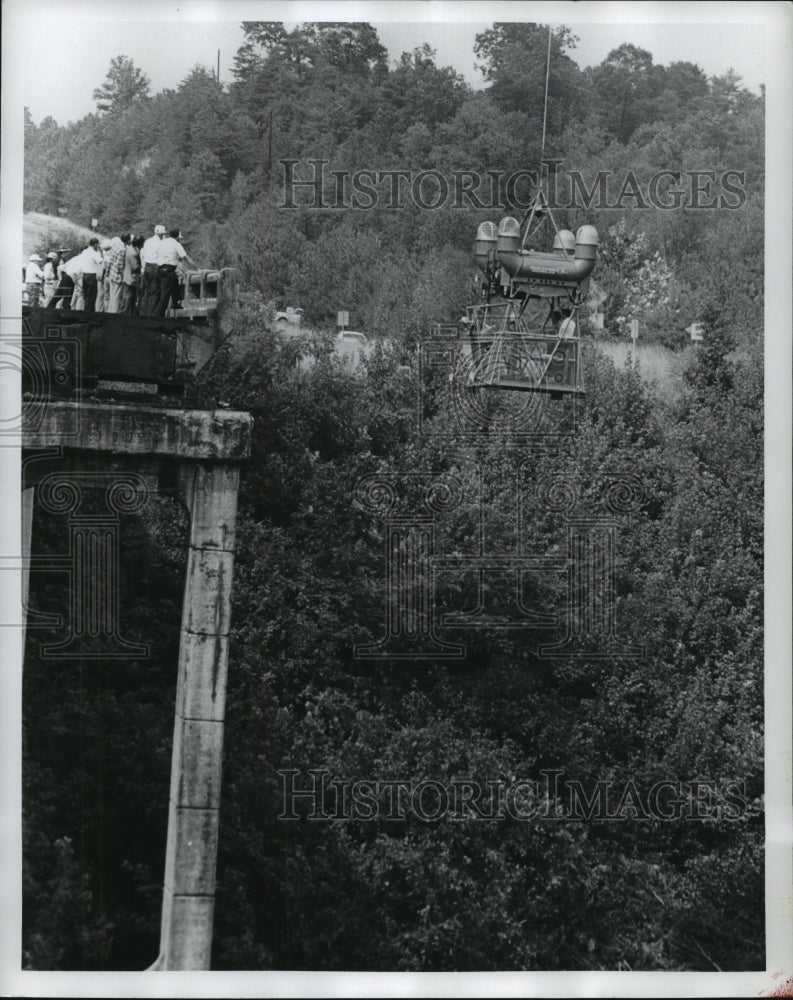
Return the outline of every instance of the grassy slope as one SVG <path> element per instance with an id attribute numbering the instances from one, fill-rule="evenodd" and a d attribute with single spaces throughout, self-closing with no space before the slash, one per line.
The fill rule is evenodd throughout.
<path id="1" fill-rule="evenodd" d="M 656 382 L 660 391 L 668 397 L 674 397 L 682 391 L 683 384 L 682 379 L 684 370 L 696 345 L 691 345 L 680 351 L 673 351 L 659 344 L 638 342 L 638 349 L 624 341 L 596 341 L 596 348 L 611 359 L 617 368 L 621 368 L 630 354 L 638 361 L 640 375 L 646 382 Z"/>
<path id="2" fill-rule="evenodd" d="M 66 219 L 40 213 L 31 212 L 24 215 L 23 223 L 23 251 L 25 260 L 34 250 L 40 252 L 42 246 L 49 243 L 52 235 L 57 234 L 59 239 L 68 232 L 71 236 L 70 247 L 76 251 L 81 250 L 93 235 L 97 235 L 101 240 L 105 235 L 101 233 L 94 233 L 90 228 L 76 224 Z M 47 249 L 58 249 L 55 245 Z"/>

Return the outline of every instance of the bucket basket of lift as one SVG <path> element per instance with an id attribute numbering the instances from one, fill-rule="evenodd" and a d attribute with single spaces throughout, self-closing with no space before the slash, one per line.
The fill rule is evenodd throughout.
<path id="1" fill-rule="evenodd" d="M 584 392 L 579 339 L 575 336 L 562 336 L 553 328 L 547 325 L 537 332 L 531 332 L 528 324 L 519 316 L 514 303 L 499 302 L 468 307 L 461 344 L 464 360 L 457 375 L 469 388 L 518 390 L 545 393 L 557 398 L 567 395 L 582 396 Z"/>

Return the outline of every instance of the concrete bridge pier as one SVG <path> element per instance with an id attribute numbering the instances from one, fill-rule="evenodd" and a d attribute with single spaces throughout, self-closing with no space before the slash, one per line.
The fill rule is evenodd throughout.
<path id="1" fill-rule="evenodd" d="M 154 967 L 163 970 L 208 970 L 210 966 L 219 821 L 225 696 L 231 607 L 231 588 L 239 470 L 238 466 L 184 464 L 180 470 L 180 493 L 190 516 L 190 538 L 180 641 L 161 931 L 160 957 Z"/>
<path id="2" fill-rule="evenodd" d="M 135 491 L 151 489 L 178 495 L 188 509 L 190 529 L 180 640 L 161 929 L 160 954 L 150 970 L 202 971 L 210 968 L 218 836 L 226 682 L 231 609 L 231 593 L 240 466 L 249 456 L 252 419 L 247 413 L 48 401 L 40 422 L 23 429 L 23 538 L 26 560 L 29 556 L 34 489 L 41 491 L 53 510 L 71 511 L 83 529 L 93 523 L 79 521 L 81 495 L 101 486 L 115 518 L 119 511 L 135 509 Z M 119 659 L 140 654 L 136 646 L 124 640 L 109 609 L 119 603 L 107 587 L 97 587 L 90 571 L 85 589 L 74 584 L 76 618 L 84 619 L 85 603 L 98 606 L 96 637 L 105 641 L 105 652 L 97 655 Z M 78 641 L 84 633 L 71 622 L 68 656 L 81 656 Z M 120 559 L 123 553 L 102 549 L 106 559 Z M 73 581 L 83 580 L 74 564 Z M 57 645 L 50 648 L 62 656 L 64 649 Z M 110 533 L 117 547 L 119 535 Z"/>

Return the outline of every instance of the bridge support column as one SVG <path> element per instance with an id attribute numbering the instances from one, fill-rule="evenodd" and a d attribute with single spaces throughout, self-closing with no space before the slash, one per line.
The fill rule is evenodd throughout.
<path id="1" fill-rule="evenodd" d="M 40 483 L 53 470 L 72 473 L 78 482 L 86 467 L 145 472 L 164 493 L 180 492 L 190 518 L 190 535 L 181 629 L 161 929 L 160 953 L 150 970 L 204 971 L 210 967 L 222 765 L 223 731 L 230 622 L 232 574 L 240 464 L 249 457 L 252 418 L 246 413 L 48 400 L 41 419 L 23 428 L 23 460 L 37 458 L 26 467 L 29 485 Z M 22 501 L 31 513 L 32 492 Z"/>
<path id="2" fill-rule="evenodd" d="M 180 476 L 182 492 L 190 517 L 190 540 L 180 642 L 161 931 L 160 957 L 155 967 L 162 970 L 206 970 L 210 968 L 220 801 L 225 697 L 231 605 L 231 588 L 239 467 L 225 464 L 209 465 L 192 463 L 183 465 Z"/>

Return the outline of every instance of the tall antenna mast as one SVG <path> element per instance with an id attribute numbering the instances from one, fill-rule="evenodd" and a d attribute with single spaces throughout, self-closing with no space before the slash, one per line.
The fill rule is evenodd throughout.
<path id="1" fill-rule="evenodd" d="M 522 219 L 521 226 L 525 226 L 521 246 L 525 247 L 532 235 L 544 223 L 546 214 L 550 219 L 555 231 L 558 235 L 558 229 L 547 199 L 543 193 L 542 182 L 542 174 L 546 135 L 551 49 L 552 33 L 552 26 L 548 25 L 548 40 L 546 60 L 546 69 L 541 150 L 537 176 L 538 180 L 537 191 Z M 535 214 L 539 219 L 537 226 L 532 230 Z"/>
<path id="2" fill-rule="evenodd" d="M 550 62 L 552 30 L 549 24 L 548 33 L 548 43 L 546 63 L 546 74 L 545 85 L 544 104 L 543 123 L 541 148 L 540 171 L 540 177 L 543 163 L 545 145 L 548 99 Z"/>

